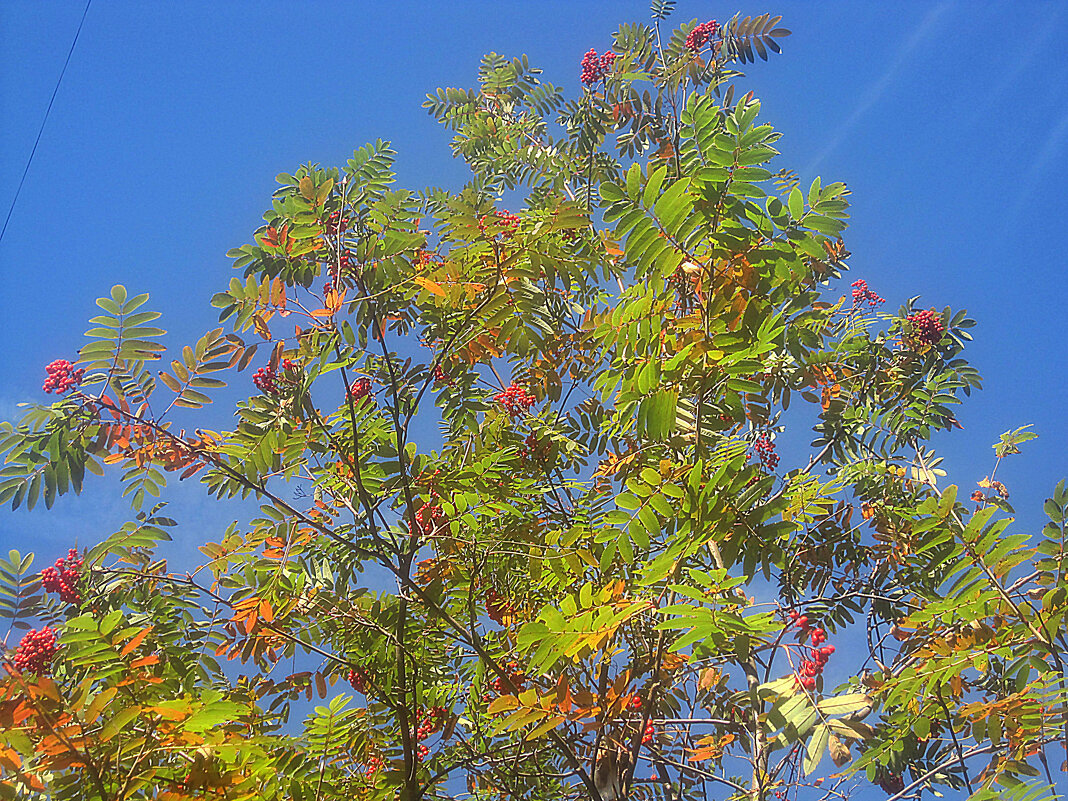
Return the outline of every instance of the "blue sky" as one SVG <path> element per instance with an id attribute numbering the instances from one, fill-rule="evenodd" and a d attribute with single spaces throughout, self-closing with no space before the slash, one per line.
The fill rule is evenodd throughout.
<path id="1" fill-rule="evenodd" d="M 578 92 L 578 60 L 588 48 L 606 49 L 617 23 L 649 17 L 643 2 L 207 2 L 153 3 L 95 0 L 0 249 L 0 418 L 13 419 L 18 401 L 40 400 L 45 363 L 75 354 L 95 299 L 116 282 L 150 294 L 175 345 L 194 340 L 217 320 L 207 301 L 233 274 L 225 250 L 248 241 L 274 188 L 273 176 L 309 160 L 338 165 L 367 140 L 389 139 L 399 152 L 398 177 L 404 185 L 459 187 L 466 171 L 449 157 L 447 138 L 420 107 L 426 93 L 440 86 L 471 86 L 482 53 L 527 54 L 548 79 Z M 1040 437 L 999 469 L 1026 530 L 1039 527 L 1041 501 L 1068 469 L 1064 420 L 1066 338 L 1062 192 L 1068 169 L 1068 8 L 1057 2 L 792 2 L 715 4 L 681 0 L 676 21 L 775 11 L 793 31 L 780 57 L 748 67 L 744 85 L 764 100 L 763 116 L 785 132 L 779 166 L 850 184 L 854 209 L 846 244 L 853 253 L 851 279 L 863 278 L 895 308 L 909 296 L 922 294 L 924 306 L 967 308 L 979 322 L 969 356 L 985 376 L 985 387 L 959 414 L 966 429 L 936 441 L 954 480 L 969 493 L 994 463 L 991 445 L 1002 431 L 1031 422 Z M 0 213 L 6 214 L 84 6 L 79 2 L 6 0 L 0 10 Z M 52 513 L 0 513 L 0 548 L 36 549 L 50 563 L 76 536 L 83 545 L 112 532 L 128 512 L 110 485 L 97 481 L 79 498 L 61 498 Z M 182 519 L 196 524 L 181 537 L 208 540 L 230 514 L 189 485 L 178 492 Z M 227 426 L 226 408 L 215 408 L 215 428 Z"/>

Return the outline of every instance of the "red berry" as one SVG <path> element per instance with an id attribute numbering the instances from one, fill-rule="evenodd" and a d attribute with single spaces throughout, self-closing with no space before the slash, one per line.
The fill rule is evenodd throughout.
<path id="1" fill-rule="evenodd" d="M 906 318 L 904 344 L 910 349 L 920 351 L 936 345 L 940 342 L 944 334 L 944 326 L 940 317 L 934 309 L 915 312 Z"/>
<path id="2" fill-rule="evenodd" d="M 536 398 L 525 390 L 522 386 L 513 383 L 502 392 L 495 395 L 494 400 L 502 405 L 511 416 L 515 416 L 530 408 L 536 402 Z"/>
<path id="3" fill-rule="evenodd" d="M 584 56 L 581 62 L 581 69 L 580 80 L 585 86 L 600 82 L 611 69 L 617 56 L 614 52 L 608 51 L 598 57 L 597 50 L 591 48 Z"/>
<path id="4" fill-rule="evenodd" d="M 719 25 L 717 21 L 712 20 L 707 22 L 699 24 L 693 29 L 689 33 L 686 40 L 686 47 L 693 51 L 699 50 L 719 31 Z"/>
<path id="5" fill-rule="evenodd" d="M 433 373 L 433 378 L 436 383 L 443 383 L 451 386 L 454 382 L 452 378 L 446 373 L 440 364 L 434 366 Z"/>
<path id="6" fill-rule="evenodd" d="M 52 362 L 45 367 L 48 377 L 41 388 L 47 393 L 54 393 L 61 394 L 81 384 L 85 372 L 84 368 L 75 369 L 69 360 L 61 359 Z"/>
<path id="7" fill-rule="evenodd" d="M 82 597 L 78 587 L 80 572 L 83 562 L 75 549 L 70 549 L 66 559 L 60 558 L 56 560 L 54 567 L 45 568 L 40 574 L 42 585 L 46 591 L 58 593 L 62 602 L 76 605 L 80 604 Z"/>
<path id="8" fill-rule="evenodd" d="M 362 377 L 353 381 L 349 388 L 349 395 L 355 403 L 360 401 L 370 395 L 371 387 L 371 382 L 368 378 Z"/>
<path id="9" fill-rule="evenodd" d="M 15 668 L 20 672 L 27 672 L 39 675 L 47 675 L 51 670 L 52 662 L 58 650 L 55 630 L 49 627 L 39 630 L 32 630 L 26 633 L 21 640 L 14 654 L 12 661 Z"/>
<path id="10" fill-rule="evenodd" d="M 253 383 L 260 391 L 266 394 L 279 394 L 279 389 L 276 383 L 277 375 L 274 369 L 269 365 L 258 369 L 253 376 Z"/>
<path id="11" fill-rule="evenodd" d="M 876 293 L 869 289 L 866 281 L 861 278 L 851 284 L 853 288 L 852 293 L 852 298 L 854 306 L 861 305 L 866 302 L 873 307 L 886 301 Z"/>
<path id="12" fill-rule="evenodd" d="M 347 675 L 347 679 L 356 691 L 362 694 L 366 694 L 366 687 L 367 675 L 365 671 L 359 668 L 353 668 Z"/>
<path id="13" fill-rule="evenodd" d="M 754 449 L 763 466 L 769 470 L 774 471 L 778 466 L 780 459 L 775 450 L 774 443 L 766 433 L 760 435 L 754 443 Z"/>

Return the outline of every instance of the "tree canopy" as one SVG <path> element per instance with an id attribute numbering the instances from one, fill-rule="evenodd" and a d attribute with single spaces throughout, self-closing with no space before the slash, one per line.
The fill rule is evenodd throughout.
<path id="1" fill-rule="evenodd" d="M 1068 748 L 1065 542 L 1068 490 L 1062 480 L 1044 506 L 1050 522 L 1038 535 L 1009 533 L 1013 512 L 996 466 L 1034 435 L 1025 427 L 1005 433 L 974 493 L 948 483 L 930 439 L 957 426 L 955 408 L 981 381 L 964 356 L 972 322 L 963 310 L 930 308 L 913 297 L 892 312 L 866 279 L 847 280 L 847 186 L 818 178 L 808 185 L 775 163 L 778 137 L 738 69 L 777 54 L 788 32 L 774 15 L 670 24 L 671 0 L 656 0 L 651 23 L 622 24 L 605 53 L 591 50 L 581 60 L 582 95 L 569 99 L 524 57 L 485 56 L 475 89 L 439 88 L 425 102 L 472 173 L 460 192 L 397 187 L 389 142 L 362 145 L 343 166 L 305 165 L 282 175 L 253 241 L 230 251 L 236 273 L 213 298 L 220 327 L 172 352 L 147 297 L 116 286 L 102 299 L 76 360 L 49 364 L 44 391 L 57 396 L 0 427 L 0 502 L 31 508 L 84 488 L 86 475 L 117 471 L 133 513 L 124 526 L 38 572 L 31 553 L 0 560 L 0 607 L 12 626 L 0 684 L 0 797 L 28 799 L 573 799 L 836 799 L 873 792 L 898 800 L 931 790 L 974 798 L 1050 798 Z M 218 502 L 254 499 L 260 512 L 212 534 L 185 530 L 165 509 L 168 481 L 194 479 Z M 174 570 L 156 549 L 174 536 L 197 543 L 202 561 Z M 782 433 L 812 431 L 805 453 L 782 448 Z M 212 398 L 228 403 L 238 392 L 233 418 L 213 416 Z"/>

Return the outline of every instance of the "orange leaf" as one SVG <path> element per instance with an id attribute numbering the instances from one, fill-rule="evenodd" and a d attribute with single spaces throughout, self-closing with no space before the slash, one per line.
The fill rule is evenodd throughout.
<path id="1" fill-rule="evenodd" d="M 156 654 L 151 654 L 134 661 L 130 664 L 130 668 L 133 669 L 154 665 L 160 662 L 160 657 Z"/>
<path id="2" fill-rule="evenodd" d="M 139 632 L 124 646 L 120 652 L 120 657 L 125 657 L 139 646 L 147 635 L 153 628 L 153 626 L 148 626 Z"/>

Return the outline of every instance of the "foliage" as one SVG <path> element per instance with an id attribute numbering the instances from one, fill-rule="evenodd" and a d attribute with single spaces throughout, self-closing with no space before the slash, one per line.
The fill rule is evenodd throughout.
<path id="1" fill-rule="evenodd" d="M 388 142 L 365 145 L 342 167 L 305 166 L 284 174 L 252 242 L 230 251 L 239 274 L 212 301 L 222 323 L 167 363 L 159 314 L 119 285 L 101 300 L 65 395 L 0 428 L 0 499 L 18 509 L 83 489 L 86 474 L 117 468 L 134 518 L 85 553 L 72 605 L 45 594 L 26 554 L 0 561 L 0 606 L 17 629 L 35 618 L 59 629 L 60 653 L 39 675 L 7 667 L 0 690 L 2 797 L 53 799 L 218 799 L 621 798 L 840 798 L 871 781 L 895 799 L 935 786 L 985 798 L 1046 798 L 1068 739 L 1066 657 L 1068 488 L 1061 482 L 1044 508 L 1051 521 L 1037 537 L 1012 533 L 1008 490 L 990 474 L 966 503 L 942 478 L 930 438 L 956 426 L 955 407 L 980 381 L 963 355 L 972 322 L 962 310 L 922 310 L 914 297 L 893 314 L 845 298 L 847 187 L 770 168 L 778 138 L 751 92 L 736 97 L 737 65 L 780 52 L 779 17 L 734 18 L 722 26 L 663 28 L 675 3 L 657 0 L 651 24 L 622 25 L 603 75 L 572 100 L 523 58 L 485 57 L 476 89 L 438 89 L 425 102 L 473 173 L 460 192 L 398 189 Z M 261 511 L 200 545 L 203 562 L 189 573 L 172 571 L 156 550 L 176 526 L 161 502 L 172 474 L 197 478 L 217 500 L 253 498 Z M 236 404 L 236 425 L 212 423 L 210 401 L 255 363 L 257 391 Z M 780 469 L 776 436 L 812 426 L 812 454 Z M 1022 427 L 995 444 L 998 462 L 1035 434 Z M 520 189 L 525 201 L 515 215 L 497 207 L 499 192 Z"/>

